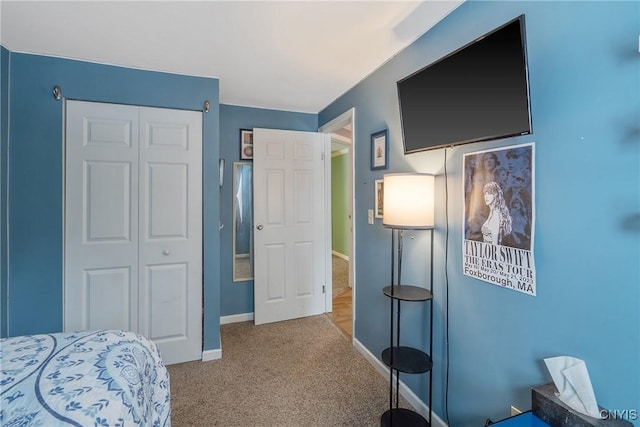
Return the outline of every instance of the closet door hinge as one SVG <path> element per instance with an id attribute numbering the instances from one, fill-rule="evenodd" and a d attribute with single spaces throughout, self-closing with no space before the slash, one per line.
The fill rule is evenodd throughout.
<path id="1" fill-rule="evenodd" d="M 324 161 L 325 159 L 325 154 L 323 151 L 321 154 L 321 160 Z"/>
<path id="2" fill-rule="evenodd" d="M 325 285 L 323 285 L 322 288 L 322 293 L 324 294 L 326 292 L 325 289 Z"/>

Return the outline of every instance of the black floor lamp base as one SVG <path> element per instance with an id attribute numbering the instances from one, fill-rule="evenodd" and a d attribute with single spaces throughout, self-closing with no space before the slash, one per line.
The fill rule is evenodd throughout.
<path id="1" fill-rule="evenodd" d="M 392 427 L 390 426 L 399 427 L 404 426 L 427 427 L 431 426 L 428 421 L 419 414 L 411 410 L 402 408 L 396 408 L 385 411 L 381 418 L 381 427 Z"/>

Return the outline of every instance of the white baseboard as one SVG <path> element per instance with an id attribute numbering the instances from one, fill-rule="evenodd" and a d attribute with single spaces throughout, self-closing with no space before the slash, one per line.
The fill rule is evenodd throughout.
<path id="1" fill-rule="evenodd" d="M 254 319 L 254 313 L 252 312 L 250 313 L 246 313 L 233 315 L 223 316 L 220 317 L 220 325 L 228 324 L 247 321 L 253 321 Z"/>
<path id="2" fill-rule="evenodd" d="M 208 350 L 204 350 L 202 353 L 202 362 L 221 359 L 222 357 L 222 349 L 220 348 L 218 349 Z"/>
<path id="3" fill-rule="evenodd" d="M 222 358 L 222 348 L 221 337 L 219 337 L 219 348 L 217 349 L 207 350 L 203 350 L 202 354 L 202 358 L 201 361 L 204 362 L 213 360 L 217 360 Z"/>
<path id="4" fill-rule="evenodd" d="M 334 255 L 347 261 L 349 261 L 349 256 L 345 255 L 334 250 L 332 250 L 332 255 Z"/>
<path id="5" fill-rule="evenodd" d="M 379 373 L 388 381 L 389 377 L 389 370 L 385 364 L 371 353 L 361 342 L 354 338 L 353 343 L 354 346 L 374 368 Z M 400 393 L 414 409 L 424 417 L 428 419 L 429 413 L 429 407 L 411 390 L 400 380 Z M 431 425 L 435 427 L 448 427 L 444 421 L 433 412 L 432 413 L 432 421 Z M 395 375 L 392 380 L 395 382 Z"/>

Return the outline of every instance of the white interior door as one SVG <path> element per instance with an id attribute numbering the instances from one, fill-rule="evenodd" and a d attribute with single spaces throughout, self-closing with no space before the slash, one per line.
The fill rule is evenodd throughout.
<path id="1" fill-rule="evenodd" d="M 65 237 L 65 330 L 122 329 L 138 332 L 153 340 L 158 346 L 166 364 L 201 359 L 202 308 L 202 128 L 201 113 L 75 101 L 67 101 L 66 118 Z"/>
<path id="2" fill-rule="evenodd" d="M 256 325 L 319 314 L 325 311 L 324 287 L 325 283 L 325 209 L 324 158 L 325 136 L 319 133 L 262 129 L 254 129 L 254 183 L 253 187 L 254 199 L 254 320 Z"/>

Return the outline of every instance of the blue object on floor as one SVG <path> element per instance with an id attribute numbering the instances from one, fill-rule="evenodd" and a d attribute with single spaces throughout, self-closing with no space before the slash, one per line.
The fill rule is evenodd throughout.
<path id="1" fill-rule="evenodd" d="M 507 427 L 549 427 L 549 424 L 548 424 L 536 416 L 530 411 L 523 413 L 503 420 L 490 425 L 492 426 Z"/>

